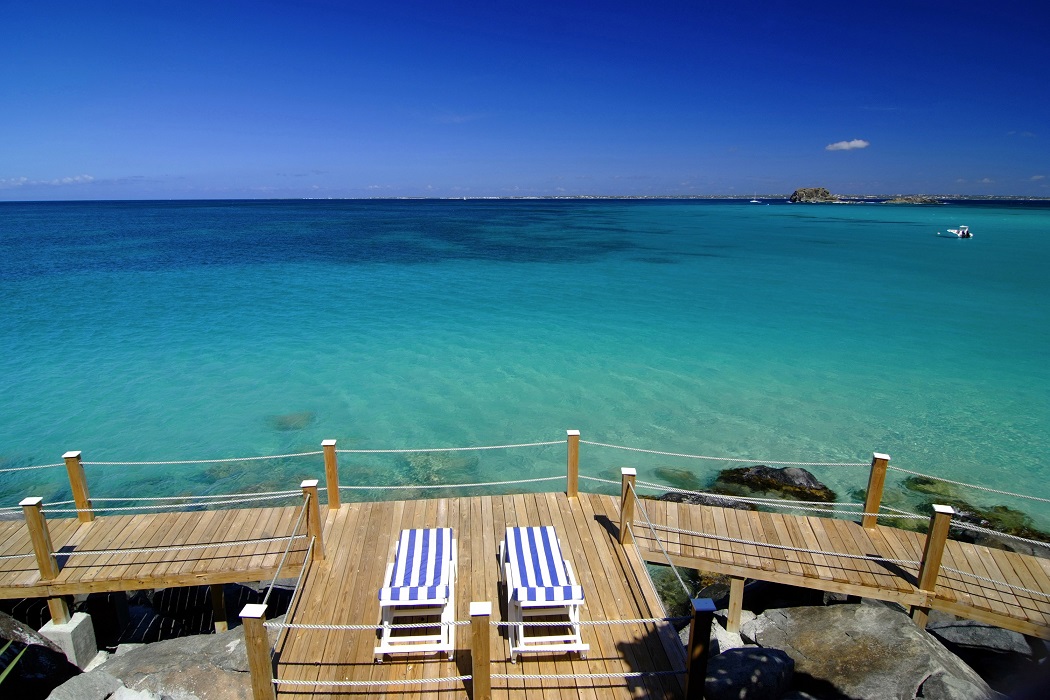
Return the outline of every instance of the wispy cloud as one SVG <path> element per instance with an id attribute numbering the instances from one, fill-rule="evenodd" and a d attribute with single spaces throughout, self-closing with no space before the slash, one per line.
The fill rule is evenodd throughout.
<path id="1" fill-rule="evenodd" d="M 990 178 L 986 177 L 978 181 L 981 184 L 993 184 L 994 180 Z"/>
<path id="2" fill-rule="evenodd" d="M 467 114 L 448 112 L 443 112 L 435 116 L 435 121 L 440 124 L 463 124 L 482 119 L 485 116 L 481 114 Z"/>
<path id="3" fill-rule="evenodd" d="M 867 148 L 871 143 L 862 139 L 854 139 L 849 141 L 841 141 L 829 144 L 825 148 L 825 150 L 832 151 L 846 151 Z"/>
<path id="4" fill-rule="evenodd" d="M 0 178 L 0 189 L 6 189 L 22 187 L 41 186 L 60 186 L 82 184 L 93 182 L 96 179 L 90 175 L 83 174 L 69 177 L 56 178 L 49 180 L 32 180 L 26 177 L 8 178 Z"/>
<path id="5" fill-rule="evenodd" d="M 1040 174 L 1035 175 L 1031 176 L 1030 180 L 1033 181 L 1038 181 L 1042 180 L 1046 178 L 1046 175 Z"/>
<path id="6" fill-rule="evenodd" d="M 1035 137 L 1035 133 L 1028 131 L 1012 131 L 1007 132 L 1007 136 L 1018 136 L 1027 138 L 1031 138 Z"/>

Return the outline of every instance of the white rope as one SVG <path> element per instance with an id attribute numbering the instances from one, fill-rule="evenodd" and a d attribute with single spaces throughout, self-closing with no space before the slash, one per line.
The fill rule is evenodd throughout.
<path id="1" fill-rule="evenodd" d="M 0 556 L 0 560 L 8 560 L 33 557 L 36 556 L 32 553 L 27 553 L 25 554 L 16 554 L 4 555 Z"/>
<path id="2" fill-rule="evenodd" d="M 286 560 L 292 544 L 293 540 L 289 538 L 273 578 L 261 604 L 266 605 Z M 297 533 L 308 508 L 310 501 L 309 494 L 304 500 L 300 513 L 295 525 L 290 532 Z M 304 557 L 302 570 L 305 571 L 306 567 L 306 558 Z M 309 548 L 312 548 L 313 544 L 315 538 L 311 538 Z"/>
<path id="3" fill-rule="evenodd" d="M 960 521 L 953 520 L 952 527 L 964 529 L 1005 538 L 1026 543 L 1032 545 L 1050 548 L 1050 542 L 1040 541 L 985 528 Z"/>
<path id="4" fill-rule="evenodd" d="M 145 466 L 178 465 L 209 464 L 225 463 L 292 458 L 322 455 L 324 451 L 313 451 L 308 452 L 289 454 L 246 457 L 192 460 L 152 461 L 128 461 L 118 462 L 96 461 L 85 461 L 81 463 L 86 466 Z"/>
<path id="5" fill-rule="evenodd" d="M 614 485 L 618 485 L 622 482 L 613 480 L 596 477 L 586 476 L 581 474 L 578 479 L 585 480 L 594 481 Z"/>
<path id="6" fill-rule="evenodd" d="M 769 465 L 808 466 L 847 467 L 866 467 L 871 465 L 865 462 L 801 462 L 720 457 L 667 452 L 615 445 L 581 440 L 580 443 L 596 446 L 657 455 L 706 460 Z"/>
<path id="7" fill-rule="evenodd" d="M 1050 598 L 1050 593 L 1029 589 L 1025 587 L 1014 585 L 1001 581 L 984 577 L 970 572 L 960 570 L 945 566 L 941 566 L 941 570 L 973 578 L 984 583 L 990 584 L 994 586 L 1001 586 L 1009 589 L 1047 598 Z"/>
<path id="8" fill-rule="evenodd" d="M 788 499 L 782 499 L 726 495 L 683 489 L 652 482 L 637 480 L 637 485 L 656 490 L 663 490 L 668 492 L 702 496 L 718 499 L 771 505 L 783 503 L 795 505 L 817 505 L 853 507 L 863 506 L 863 503 L 816 501 L 803 501 Z"/>
<path id="9" fill-rule="evenodd" d="M 919 566 L 921 562 L 909 560 L 902 560 L 879 556 L 859 555 L 802 548 L 757 541 L 733 538 L 666 526 L 660 525 L 651 527 L 661 530 L 727 542 L 771 548 L 775 549 L 851 559 L 893 563 L 911 566 Z"/>
<path id="10" fill-rule="evenodd" d="M 582 620 L 572 623 L 533 621 L 514 622 L 508 621 L 491 621 L 489 625 L 497 627 L 527 626 L 538 627 L 555 627 L 572 625 L 587 626 L 653 624 L 662 622 L 677 623 L 692 620 L 688 615 L 680 617 L 647 618 L 631 619 L 605 620 Z"/>
<path id="11" fill-rule="evenodd" d="M 404 685 L 420 685 L 447 682 L 459 682 L 472 679 L 471 675 L 456 676 L 428 679 L 412 679 L 365 681 L 358 681 L 294 680 L 277 678 L 273 679 L 273 685 L 310 686 L 335 687 L 358 687 Z"/>
<path id="12" fill-rule="evenodd" d="M 955 485 L 968 487 L 992 493 L 1020 498 L 1033 500 L 1045 503 L 1050 503 L 1050 499 L 1034 496 L 1027 495 L 985 487 L 954 480 L 913 471 L 894 466 L 888 466 L 889 469 L 913 475 L 936 480 Z"/>
<path id="13" fill-rule="evenodd" d="M 556 441 L 487 446 L 428 448 L 384 449 L 345 449 L 335 450 L 340 454 L 395 454 L 414 453 L 475 451 L 533 447 L 565 444 L 565 440 Z"/>
<path id="14" fill-rule="evenodd" d="M 491 486 L 517 484 L 536 483 L 567 479 L 565 475 L 560 476 L 515 480 L 489 482 L 467 483 L 453 484 L 409 485 L 363 486 L 359 485 L 351 486 L 340 486 L 339 490 L 387 490 L 444 489 Z"/>
<path id="15" fill-rule="evenodd" d="M 108 507 L 81 509 L 45 509 L 41 512 L 47 514 L 54 514 L 88 512 L 118 512 L 140 510 L 158 509 L 187 508 L 255 502 L 288 498 L 302 492 L 291 492 L 284 495 L 278 495 L 247 497 L 235 499 L 184 503 L 174 506 L 170 504 L 141 505 L 121 507 Z"/>
<path id="16" fill-rule="evenodd" d="M 154 553 L 176 551 L 185 551 L 216 548 L 262 544 L 274 542 L 281 542 L 291 539 L 306 539 L 307 535 L 293 535 L 280 537 L 242 540 L 192 545 L 179 545 L 152 547 L 119 549 L 89 550 L 62 552 L 54 553 L 58 556 L 72 557 L 77 556 L 102 555 L 112 555 Z"/>
<path id="17" fill-rule="evenodd" d="M 144 502 L 178 500 L 199 499 L 223 499 L 239 497 L 289 496 L 302 494 L 302 490 L 287 490 L 283 491 L 261 492 L 248 492 L 212 495 L 194 495 L 151 497 L 117 497 L 103 498 L 91 497 L 91 502 Z M 52 505 L 61 505 L 75 502 L 73 500 L 48 504 Z"/>
<path id="18" fill-rule="evenodd" d="M 465 620 L 461 621 L 437 621 L 430 623 L 408 623 L 386 624 L 381 623 L 371 624 L 342 624 L 308 623 L 265 622 L 263 627 L 278 629 L 319 630 L 336 631 L 358 631 L 386 629 L 394 630 L 428 628 L 441 626 L 445 627 L 449 626 L 454 627 L 471 625 L 471 621 Z"/>
<path id="19" fill-rule="evenodd" d="M 288 607 L 286 611 L 286 616 L 292 616 L 297 607 L 301 590 L 301 585 L 304 577 L 312 563 L 312 557 L 316 541 L 316 537 L 312 537 L 306 551 L 301 569 L 292 592 Z M 284 637 L 288 634 L 283 628 L 269 651 L 272 660 L 276 650 L 283 642 Z M 270 587 L 272 589 L 276 581 L 276 576 Z M 266 595 L 269 596 L 269 590 Z"/>
<path id="20" fill-rule="evenodd" d="M 688 671 L 683 670 L 679 671 L 643 671 L 619 673 L 596 673 L 562 674 L 493 674 L 489 676 L 494 679 L 527 680 L 562 680 L 585 679 L 602 679 L 621 678 L 625 679 L 684 675 Z"/>
<path id="21" fill-rule="evenodd" d="M 642 505 L 639 499 L 632 483 L 628 481 L 628 488 L 633 496 L 635 502 L 649 526 L 656 541 L 668 562 L 669 566 L 682 587 L 688 599 L 692 597 L 692 593 L 678 572 L 663 544 L 660 539 L 656 534 L 652 524 L 645 509 Z M 633 528 L 631 528 L 631 523 L 627 523 L 629 528 L 633 538 Z"/>
<path id="22" fill-rule="evenodd" d="M 51 468 L 64 466 L 64 463 L 55 463 L 53 464 L 39 465 L 20 467 L 13 467 L 0 469 L 0 473 L 16 472 L 34 470 Z"/>

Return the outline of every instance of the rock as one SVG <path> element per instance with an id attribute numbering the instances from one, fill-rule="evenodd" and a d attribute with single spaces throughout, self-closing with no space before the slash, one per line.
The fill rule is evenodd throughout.
<path id="1" fill-rule="evenodd" d="M 745 648 L 732 649 L 710 658 L 708 663 L 704 697 L 708 700 L 738 700 L 743 697 L 752 700 L 778 700 L 789 688 L 792 678 L 794 663 L 790 656 L 777 649 Z"/>
<path id="2" fill-rule="evenodd" d="M 857 700 L 909 699 L 926 696 L 926 692 L 959 692 L 958 698 L 1000 698 L 979 675 L 932 637 L 917 627 L 905 613 L 880 605 L 861 605 L 844 604 L 827 607 L 808 607 L 768 610 L 741 628 L 742 637 L 755 640 L 761 647 L 781 649 L 795 661 L 796 689 L 814 693 L 819 696 L 848 697 Z"/>
<path id="3" fill-rule="evenodd" d="M 103 672 L 122 680 L 129 689 L 184 700 L 196 698 L 211 700 L 252 700 L 251 686 L 242 627 L 218 634 L 189 636 L 140 646 L 118 656 L 111 657 L 96 673 Z M 276 640 L 277 630 L 270 630 L 271 643 Z"/>
<path id="4" fill-rule="evenodd" d="M 717 646 L 717 651 L 712 647 L 712 653 L 723 653 L 731 649 L 741 648 L 751 646 L 742 637 L 739 633 L 728 632 L 721 623 L 726 617 L 726 611 L 722 610 L 716 612 L 716 619 L 712 621 L 711 638 Z M 742 610 L 742 621 L 749 621 L 756 616 L 749 611 Z"/>
<path id="5" fill-rule="evenodd" d="M 674 492 L 669 492 L 662 495 L 656 500 L 697 505 L 703 505 L 744 510 L 756 510 L 754 505 L 736 500 L 731 497 L 723 498 L 713 495 L 694 493 L 689 494 Z"/>
<path id="6" fill-rule="evenodd" d="M 100 671 L 75 676 L 56 688 L 47 696 L 47 700 L 105 700 L 119 689 L 124 687 L 123 682 L 110 674 Z"/>
<path id="7" fill-rule="evenodd" d="M 955 654 L 972 668 L 994 689 L 1012 696 L 1023 686 L 1018 684 L 1039 671 L 1038 655 L 1024 635 L 970 620 L 960 620 L 941 612 L 932 611 L 926 628 L 928 632 L 941 641 L 948 650 Z"/>
<path id="8" fill-rule="evenodd" d="M 54 643 L 40 635 L 30 627 L 4 613 L 0 613 L 0 648 L 8 641 L 13 642 L 0 658 L 0 669 L 11 665 L 10 672 L 4 679 L 0 695 L 5 698 L 16 698 L 23 699 L 46 698 L 54 689 L 72 677 L 80 675 L 80 669 L 68 661 L 65 655 Z"/>
<path id="9" fill-rule="evenodd" d="M 922 685 L 920 689 L 920 697 L 926 700 L 982 700 L 988 697 L 987 692 L 984 688 L 964 679 L 952 676 L 941 671 L 930 676 Z"/>
<path id="10" fill-rule="evenodd" d="M 891 204 L 941 204 L 943 203 L 936 198 L 924 195 L 908 195 L 906 196 L 898 196 L 888 200 L 884 203 Z"/>
<path id="11" fill-rule="evenodd" d="M 826 189 L 822 187 L 814 188 L 802 188 L 796 189 L 789 199 L 790 202 L 797 203 L 797 202 L 808 203 L 839 202 L 839 198 L 832 194 Z"/>
<path id="12" fill-rule="evenodd" d="M 835 492 L 822 483 L 811 473 L 804 469 L 796 467 L 776 468 L 763 465 L 728 469 L 721 471 L 714 485 L 728 490 L 732 485 L 741 486 L 753 492 L 771 493 L 802 500 L 833 502 L 837 500 Z"/>
<path id="13" fill-rule="evenodd" d="M 150 691 L 142 690 L 133 690 L 121 685 L 107 700 L 175 700 L 169 696 L 161 695 Z"/>

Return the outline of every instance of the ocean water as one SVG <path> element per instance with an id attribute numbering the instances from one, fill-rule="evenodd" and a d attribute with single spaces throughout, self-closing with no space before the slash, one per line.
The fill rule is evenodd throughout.
<path id="1" fill-rule="evenodd" d="M 866 204 L 831 206 L 681 200 L 373 201 L 0 203 L 0 468 L 58 463 L 66 450 L 81 450 L 86 461 L 166 461 L 277 455 L 320 450 L 321 439 L 336 438 L 340 449 L 429 448 L 563 441 L 566 429 L 580 429 L 583 440 L 670 452 L 784 462 L 869 462 L 873 451 L 890 453 L 893 466 L 1048 498 L 1050 414 L 1050 206 L 1044 203 L 958 203 L 930 208 Z M 194 465 L 88 466 L 93 497 L 115 497 L 295 488 L 302 477 L 322 477 L 320 457 Z M 565 447 L 557 445 L 481 452 L 339 456 L 344 484 L 455 483 L 564 474 Z M 583 444 L 581 473 L 614 479 L 625 465 L 652 481 L 657 468 L 685 470 L 706 485 L 726 463 L 634 453 Z M 63 468 L 0 473 L 0 507 L 34 494 L 55 500 L 68 494 Z M 843 495 L 866 484 L 866 468 L 814 467 L 813 472 Z M 1050 510 L 1035 502 L 969 493 L 973 501 L 1020 507 L 1050 526 Z M 968 241 L 936 235 L 966 223 L 976 235 Z"/>

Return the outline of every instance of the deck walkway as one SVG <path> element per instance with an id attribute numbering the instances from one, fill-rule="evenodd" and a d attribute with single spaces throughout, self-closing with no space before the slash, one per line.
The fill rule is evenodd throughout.
<path id="1" fill-rule="evenodd" d="M 50 582 L 41 579 L 27 527 L 23 520 L 0 521 L 0 556 L 29 555 L 15 558 L 0 558 L 0 599 L 62 596 L 97 592 L 272 580 L 288 541 L 275 541 L 169 551 L 158 548 L 260 540 L 291 535 L 302 507 L 299 506 L 161 513 L 100 517 L 86 524 L 74 518 L 54 518 L 48 524 L 61 572 Z M 297 576 L 302 568 L 307 541 L 294 541 L 281 576 Z M 123 553 L 87 554 L 83 552 L 136 548 L 154 550 Z"/>
<path id="2" fill-rule="evenodd" d="M 947 542 L 933 599 L 916 588 L 919 566 L 896 562 L 921 560 L 926 535 L 881 525 L 868 530 L 855 521 L 790 515 L 648 500 L 643 505 L 671 559 L 678 565 L 736 576 L 896 602 L 906 606 L 923 606 L 1050 640 L 1050 597 L 1024 592 L 1022 588 L 1050 594 L 1050 560 L 951 540 Z M 644 559 L 658 564 L 667 561 L 645 519 L 637 514 L 632 527 Z M 840 553 L 848 556 L 806 553 L 776 546 Z M 673 530 L 707 533 L 724 539 L 677 533 Z M 990 584 L 967 574 L 1005 583 L 1009 586 Z M 742 544 L 738 541 L 751 541 L 765 544 Z M 881 561 L 850 557 L 877 557 Z"/>
<path id="3" fill-rule="evenodd" d="M 616 540 L 619 498 L 581 494 L 577 502 L 560 493 L 535 494 L 352 504 L 328 513 L 325 531 L 328 560 L 312 565 L 293 616 L 297 624 L 375 625 L 379 617 L 377 592 L 401 528 L 452 527 L 458 540 L 459 562 L 455 618 L 467 620 L 469 601 L 492 601 L 494 620 L 505 620 L 506 610 L 499 604 L 497 548 L 507 526 L 554 525 L 586 595 L 583 621 L 658 619 L 665 615 L 634 548 L 622 548 Z M 573 674 L 573 678 L 560 680 L 492 679 L 493 696 L 524 700 L 531 698 L 583 698 L 681 697 L 681 676 L 653 676 L 642 678 L 587 679 L 580 674 L 658 672 L 684 668 L 684 650 L 672 626 L 664 622 L 584 626 L 583 639 L 591 648 L 584 661 L 573 655 L 524 654 L 517 664 L 509 664 L 509 646 L 502 627 L 491 626 L 492 674 Z M 378 665 L 373 662 L 374 630 L 290 630 L 278 646 L 277 679 L 318 681 L 385 681 L 451 677 L 470 674 L 470 629 L 457 627 L 457 653 L 451 662 L 441 655 L 395 655 Z M 278 697 L 403 697 L 407 690 L 423 698 L 466 698 L 468 685 L 463 680 L 416 686 L 334 688 L 278 685 Z"/>

